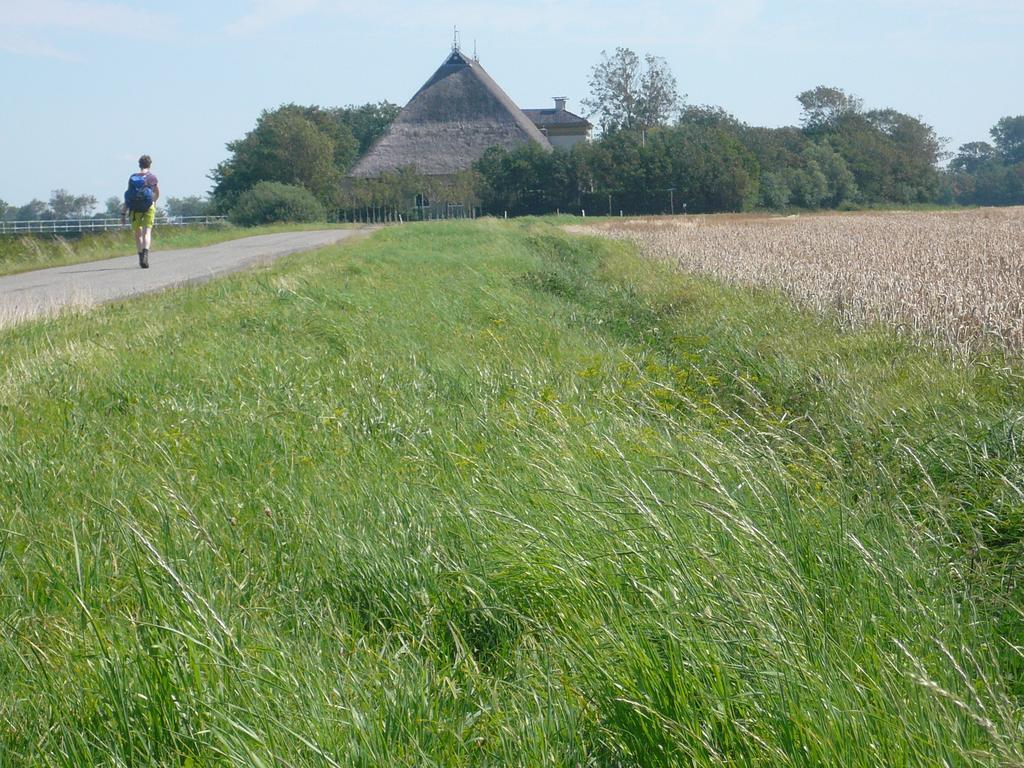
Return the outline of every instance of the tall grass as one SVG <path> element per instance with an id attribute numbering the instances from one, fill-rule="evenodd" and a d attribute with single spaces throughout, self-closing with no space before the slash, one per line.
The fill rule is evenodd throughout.
<path id="1" fill-rule="evenodd" d="M 1021 763 L 1020 573 L 1022 381 L 1012 367 L 958 368 L 883 331 L 842 333 L 768 295 L 722 288 L 643 262 L 625 244 L 566 237 L 541 224 L 412 225 L 216 283 L 0 332 L 0 616 L 0 765 L 490 765 L 1007 766 Z"/>

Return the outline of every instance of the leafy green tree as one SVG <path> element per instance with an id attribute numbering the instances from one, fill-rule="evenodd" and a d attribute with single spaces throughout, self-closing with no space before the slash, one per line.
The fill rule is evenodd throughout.
<path id="1" fill-rule="evenodd" d="M 230 142 L 227 147 L 231 155 L 210 173 L 214 185 L 211 196 L 211 208 L 224 211 L 230 209 L 241 193 L 262 181 L 275 181 L 308 189 L 328 208 L 340 207 L 348 194 L 341 188 L 344 175 L 354 162 L 387 128 L 399 112 L 398 106 L 385 102 L 375 104 L 332 108 L 286 104 L 261 114 L 255 127 L 241 139 Z"/>
<path id="2" fill-rule="evenodd" d="M 804 149 L 802 154 L 808 165 L 823 175 L 825 179 L 824 195 L 819 202 L 821 206 L 835 208 L 847 203 L 855 201 L 859 193 L 855 179 L 841 155 L 834 150 L 827 142 L 811 142 Z"/>
<path id="3" fill-rule="evenodd" d="M 760 166 L 766 173 L 780 171 L 800 164 L 803 153 L 812 140 L 803 131 L 794 127 L 772 128 L 750 126 L 743 128 L 739 135 L 744 145 L 756 158 Z"/>
<path id="4" fill-rule="evenodd" d="M 210 201 L 203 196 L 195 196 L 177 197 L 168 198 L 166 205 L 167 214 L 176 217 L 197 216 L 203 216 L 209 213 L 211 206 Z"/>
<path id="5" fill-rule="evenodd" d="M 111 196 L 106 199 L 104 203 L 104 211 L 102 212 L 102 216 L 109 217 L 115 217 L 119 216 L 123 205 L 123 198 L 115 196 Z"/>
<path id="6" fill-rule="evenodd" d="M 581 103 L 595 114 L 604 133 L 619 130 L 646 130 L 656 126 L 666 125 L 679 110 L 682 98 L 678 92 L 677 81 L 664 59 L 646 54 L 643 60 L 631 49 L 618 47 L 611 56 L 602 50 L 601 61 L 592 68 L 589 81 L 591 95 Z"/>
<path id="7" fill-rule="evenodd" d="M 810 161 L 802 168 L 793 168 L 788 171 L 786 178 L 790 191 L 792 202 L 803 208 L 812 209 L 820 208 L 828 195 L 828 180 L 815 161 Z"/>
<path id="8" fill-rule="evenodd" d="M 855 179 L 863 202 L 872 203 L 891 201 L 893 197 L 893 168 L 897 162 L 897 151 L 892 141 L 861 113 L 850 113 L 841 117 L 828 130 L 817 133 L 818 140 L 827 142 L 831 148 L 841 156 Z"/>
<path id="9" fill-rule="evenodd" d="M 1005 165 L 1013 165 L 1024 162 L 1024 115 L 1012 117 L 1008 116 L 1001 118 L 991 130 L 991 135 L 1000 157 Z"/>
<path id="10" fill-rule="evenodd" d="M 18 208 L 13 220 L 23 221 L 38 220 L 44 218 L 49 214 L 53 216 L 48 207 L 47 203 L 37 199 L 33 199 L 28 203 Z"/>
<path id="11" fill-rule="evenodd" d="M 96 197 L 89 195 L 76 196 L 64 189 L 52 190 L 49 207 L 55 217 L 59 219 L 78 218 L 84 218 L 88 217 L 97 204 Z"/>
<path id="12" fill-rule="evenodd" d="M 274 111 L 275 116 L 291 115 L 306 119 L 324 135 L 330 139 L 333 145 L 333 162 L 337 169 L 342 173 L 350 167 L 359 154 L 358 142 L 343 117 L 344 110 L 286 104 Z"/>
<path id="13" fill-rule="evenodd" d="M 790 184 L 784 173 L 779 171 L 772 171 L 762 175 L 760 186 L 760 205 L 766 208 L 777 210 L 786 208 L 789 204 L 790 198 Z"/>
<path id="14" fill-rule="evenodd" d="M 305 187 L 322 202 L 330 200 L 341 182 L 342 171 L 336 164 L 338 145 L 334 137 L 300 108 L 288 104 L 279 110 L 263 113 L 252 131 L 243 138 L 226 144 L 232 156 L 218 165 L 211 177 L 214 182 L 213 196 L 223 207 L 231 207 L 243 192 L 261 181 L 272 181 Z M 323 125 L 332 125 L 338 134 L 346 133 L 352 148 L 356 142 L 347 130 L 333 124 L 325 117 Z"/>
<path id="15" fill-rule="evenodd" d="M 313 194 L 303 187 L 273 182 L 261 181 L 241 194 L 230 213 L 230 217 L 233 222 L 243 226 L 251 226 L 279 222 L 302 222 L 321 221 L 325 219 L 324 208 Z"/>
<path id="16" fill-rule="evenodd" d="M 836 87 L 821 85 L 797 95 L 797 99 L 803 109 L 801 121 L 804 128 L 811 131 L 832 128 L 845 116 L 859 114 L 862 110 L 862 100 Z"/>
<path id="17" fill-rule="evenodd" d="M 1024 116 L 1002 117 L 990 131 L 995 146 L 982 141 L 963 144 L 949 165 L 949 172 L 945 180 L 957 203 L 979 205 L 1024 205 Z"/>
<path id="18" fill-rule="evenodd" d="M 0 198 L 0 220 L 5 220 L 9 211 L 11 210 L 11 206 Z"/>
<path id="19" fill-rule="evenodd" d="M 371 103 L 359 106 L 349 106 L 332 110 L 332 114 L 337 121 L 348 128 L 358 144 L 357 156 L 364 154 L 377 139 L 384 133 L 400 112 L 400 106 L 386 101 Z"/>
<path id="20" fill-rule="evenodd" d="M 528 144 L 513 150 L 497 147 L 488 149 L 473 167 L 479 177 L 479 192 L 481 207 L 487 212 L 499 215 L 506 211 L 512 215 L 541 214 L 572 207 L 578 198 L 579 190 L 574 153 L 545 151 L 535 144 Z"/>
<path id="21" fill-rule="evenodd" d="M 757 199 L 760 171 L 756 159 L 736 136 L 723 129 L 702 130 L 682 126 L 677 129 L 661 131 L 671 147 L 671 186 L 676 188 L 679 200 L 688 204 L 688 209 L 695 212 L 708 211 L 743 211 L 753 207 Z"/>
<path id="22" fill-rule="evenodd" d="M 687 125 L 700 126 L 706 128 L 714 128 L 740 135 L 748 127 L 721 107 L 710 105 L 686 105 L 681 108 L 676 125 Z"/>
<path id="23" fill-rule="evenodd" d="M 761 172 L 760 196 L 758 204 L 768 209 L 780 209 L 791 205 L 810 208 L 833 208 L 855 201 L 859 194 L 855 178 L 843 158 L 822 135 L 812 136 L 794 127 L 776 128 L 748 127 L 744 126 L 740 134 L 741 141 L 754 154 Z"/>
<path id="24" fill-rule="evenodd" d="M 927 202 L 933 200 L 938 188 L 938 161 L 943 158 L 943 139 L 938 136 L 933 128 L 918 118 L 890 109 L 883 109 L 866 112 L 867 119 L 893 143 L 895 161 L 891 170 L 893 175 L 891 199 L 901 202 Z"/>
<path id="25" fill-rule="evenodd" d="M 1024 204 L 1024 162 L 1007 166 L 995 160 L 980 165 L 974 172 L 951 172 L 951 185 L 954 191 L 956 202 L 963 204 L 989 206 L 1019 205 Z"/>
<path id="26" fill-rule="evenodd" d="M 997 161 L 998 156 L 995 148 L 987 142 L 980 141 L 966 143 L 960 146 L 957 154 L 950 162 L 949 166 L 952 170 L 972 174 L 977 173 L 980 168 L 989 163 Z"/>
<path id="27" fill-rule="evenodd" d="M 606 210 L 606 199 L 611 195 L 612 211 L 620 209 L 633 213 L 653 213 L 668 212 L 671 204 L 679 211 L 684 203 L 693 212 L 746 210 L 756 202 L 759 171 L 756 159 L 730 130 L 698 124 L 686 124 L 673 127 L 653 129 L 645 141 L 638 132 L 618 131 L 574 155 L 578 165 L 577 176 L 587 182 L 583 186 L 593 191 L 583 194 L 586 209 Z"/>
<path id="28" fill-rule="evenodd" d="M 839 88 L 823 85 L 799 94 L 797 98 L 803 109 L 801 120 L 805 135 L 821 146 L 827 145 L 839 156 L 854 179 L 859 196 L 866 202 L 927 202 L 935 199 L 939 185 L 938 161 L 943 155 L 943 141 L 930 126 L 918 118 L 890 109 L 878 109 L 865 112 L 861 99 Z M 843 197 L 849 197 L 852 190 L 841 167 L 832 162 L 830 189 L 822 203 L 838 205 Z M 815 159 L 819 169 L 829 178 L 821 161 Z"/>

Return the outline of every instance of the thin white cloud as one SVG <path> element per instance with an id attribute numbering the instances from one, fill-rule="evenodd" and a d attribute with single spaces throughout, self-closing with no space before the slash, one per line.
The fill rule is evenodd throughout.
<path id="1" fill-rule="evenodd" d="M 522 0 L 512 5 L 485 0 L 455 0 L 442 6 L 410 0 L 395 0 L 383 11 L 380 5 L 359 0 L 250 0 L 248 12 L 226 26 L 226 31 L 232 34 L 246 34 L 271 28 L 286 21 L 313 16 L 376 24 L 385 23 L 389 28 L 436 29 L 440 21 L 450 28 L 455 24 L 465 33 L 464 44 L 476 33 L 499 32 L 504 36 L 525 32 L 570 33 L 577 37 L 622 35 L 625 30 L 632 36 L 654 31 L 684 32 L 695 22 L 705 31 L 710 24 L 719 30 L 750 26 L 761 18 L 766 0 L 727 0 L 710 5 L 680 2 L 676 0 L 643 0 L 638 3 L 595 3 L 590 0 Z"/>
<path id="2" fill-rule="evenodd" d="M 322 9 L 324 4 L 319 0 L 253 0 L 251 9 L 244 15 L 227 25 L 226 30 L 231 35 L 242 36 L 251 34 L 272 28 L 289 20 L 309 15 Z"/>
<path id="3" fill-rule="evenodd" d="M 40 58 L 47 58 L 68 61 L 73 61 L 77 58 L 67 52 L 47 43 L 29 38 L 20 35 L 16 36 L 10 34 L 10 29 L 0 29 L 0 51 L 10 54 Z"/>
<path id="4" fill-rule="evenodd" d="M 164 15 L 137 9 L 130 5 L 102 2 L 72 2 L 68 0 L 5 0 L 0 8 L 2 19 L 0 26 L 0 50 L 12 54 L 70 60 L 78 58 L 52 40 L 59 34 L 63 40 L 76 33 L 120 37 L 158 29 L 165 33 L 172 22 Z"/>
<path id="5" fill-rule="evenodd" d="M 884 8 L 890 8 L 903 6 L 919 10 L 925 15 L 939 14 L 947 16 L 962 16 L 973 21 L 982 21 L 988 23 L 1018 23 L 1024 20 L 1024 5 L 1018 0 L 883 0 L 877 4 Z"/>

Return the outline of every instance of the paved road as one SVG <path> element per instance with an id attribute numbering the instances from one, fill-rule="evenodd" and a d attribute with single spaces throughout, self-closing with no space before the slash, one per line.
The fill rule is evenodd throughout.
<path id="1" fill-rule="evenodd" d="M 204 282 L 220 275 L 271 261 L 287 254 L 323 247 L 367 231 L 363 229 L 336 229 L 332 230 L 283 233 L 248 237 L 205 247 L 165 251 L 159 250 L 159 232 L 156 238 L 156 247 L 150 255 L 150 269 L 140 269 L 135 255 L 29 272 L 0 278 L 0 325 L 51 313 L 68 306 L 83 307 L 182 285 Z"/>

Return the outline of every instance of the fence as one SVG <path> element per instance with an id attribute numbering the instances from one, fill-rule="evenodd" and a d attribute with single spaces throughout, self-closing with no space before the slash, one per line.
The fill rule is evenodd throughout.
<path id="1" fill-rule="evenodd" d="M 387 206 L 368 206 L 339 209 L 333 214 L 338 222 L 378 223 L 458 219 L 473 219 L 479 215 L 479 209 L 469 203 L 441 203 L 403 207 Z"/>
<path id="2" fill-rule="evenodd" d="M 0 221 L 0 234 L 64 234 L 117 230 L 130 226 L 117 217 L 107 218 L 71 219 L 59 219 L 12 221 Z M 156 226 L 199 226 L 222 225 L 226 223 L 226 216 L 185 216 L 177 217 L 157 216 Z"/>

